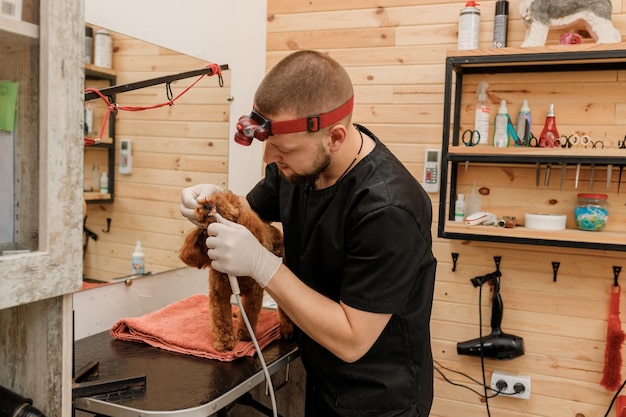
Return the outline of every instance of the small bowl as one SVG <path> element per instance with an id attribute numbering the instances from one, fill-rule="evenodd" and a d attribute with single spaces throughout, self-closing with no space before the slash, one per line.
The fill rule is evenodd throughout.
<path id="1" fill-rule="evenodd" d="M 543 230 L 556 231 L 564 230 L 566 225 L 567 215 L 555 214 L 547 214 L 529 213 L 525 213 L 525 227 L 531 229 Z"/>

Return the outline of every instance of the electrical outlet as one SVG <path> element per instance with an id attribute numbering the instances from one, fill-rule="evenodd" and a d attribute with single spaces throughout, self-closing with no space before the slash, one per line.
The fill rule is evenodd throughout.
<path id="1" fill-rule="evenodd" d="M 510 374 L 503 372 L 495 371 L 492 373 L 491 384 L 491 388 L 496 391 L 498 390 L 497 386 L 499 381 L 504 381 L 506 384 L 506 388 L 501 391 L 507 397 L 523 399 L 529 399 L 531 391 L 531 376 Z M 523 386 L 523 391 L 516 393 L 516 387 L 519 388 Z"/>

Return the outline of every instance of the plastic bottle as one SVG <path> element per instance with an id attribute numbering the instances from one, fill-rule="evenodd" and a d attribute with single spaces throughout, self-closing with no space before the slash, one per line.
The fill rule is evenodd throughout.
<path id="1" fill-rule="evenodd" d="M 493 40 L 493 47 L 498 48 L 507 47 L 508 16 L 509 2 L 506 0 L 497 0 L 495 7 L 494 29 Z"/>
<path id="2" fill-rule="evenodd" d="M 480 17 L 480 10 L 477 8 L 474 0 L 468 0 L 465 6 L 460 13 L 458 28 L 458 50 L 465 50 L 478 49 L 479 39 Z"/>
<path id="3" fill-rule="evenodd" d="M 463 222 L 465 218 L 465 205 L 464 194 L 460 193 L 459 192 L 457 199 L 455 203 L 454 220 L 456 222 Z"/>
<path id="4" fill-rule="evenodd" d="M 95 36 L 94 57 L 94 65 L 105 68 L 112 68 L 112 40 L 110 32 L 104 29 L 98 29 Z"/>
<path id="5" fill-rule="evenodd" d="M 465 215 L 466 217 L 470 215 L 478 212 L 482 210 L 482 199 L 476 188 L 476 182 L 474 179 L 473 187 L 471 193 L 466 197 L 465 204 Z"/>
<path id="6" fill-rule="evenodd" d="M 509 130 L 508 132 L 510 118 L 508 114 L 508 108 L 507 110 L 506 100 L 501 100 L 500 107 L 495 117 L 494 122 L 494 128 L 493 147 L 507 147 L 509 140 Z"/>
<path id="7" fill-rule="evenodd" d="M 516 125 L 516 132 L 518 137 L 524 145 L 528 143 L 530 136 L 532 123 L 530 110 L 527 99 L 523 99 L 523 103 L 517 118 Z"/>
<path id="8" fill-rule="evenodd" d="M 547 147 L 551 148 L 555 147 L 555 141 L 560 137 L 559 133 L 557 129 L 555 116 L 554 109 L 554 105 L 550 104 L 549 108 L 545 122 L 544 127 L 540 135 L 539 142 L 539 147 Z"/>
<path id="9" fill-rule="evenodd" d="M 108 183 L 108 177 L 106 172 L 103 172 L 101 177 L 100 180 L 100 193 L 104 193 L 105 194 L 109 192 Z"/>
<path id="10" fill-rule="evenodd" d="M 486 92 L 489 85 L 487 81 L 483 80 L 479 82 L 477 89 L 477 99 L 478 101 L 475 113 L 475 118 L 474 129 L 479 133 L 480 137 L 479 144 L 485 145 L 489 144 L 489 134 L 490 114 L 490 110 L 486 103 L 487 99 L 487 94 Z"/>
<path id="11" fill-rule="evenodd" d="M 97 164 L 94 164 L 92 168 L 92 180 L 93 184 L 92 185 L 92 190 L 95 192 L 100 189 L 100 172 L 99 168 Z"/>
<path id="12" fill-rule="evenodd" d="M 132 254 L 131 261 L 131 275 L 141 275 L 145 274 L 145 256 L 143 252 L 141 242 L 137 240 L 136 246 Z"/>

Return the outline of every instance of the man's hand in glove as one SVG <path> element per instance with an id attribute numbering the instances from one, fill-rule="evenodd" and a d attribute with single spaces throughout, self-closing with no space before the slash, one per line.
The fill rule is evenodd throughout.
<path id="1" fill-rule="evenodd" d="M 212 260 L 211 266 L 217 270 L 233 276 L 249 276 L 256 280 L 264 289 L 282 264 L 282 259 L 267 250 L 245 226 L 227 220 L 218 214 L 215 214 L 218 222 L 212 223 L 207 227 L 208 238 L 206 239 L 207 253 Z"/>
<path id="2" fill-rule="evenodd" d="M 196 209 L 199 205 L 198 201 L 203 200 L 215 193 L 224 191 L 221 187 L 211 184 L 197 184 L 183 189 L 179 208 L 182 215 L 199 227 L 205 227 L 196 221 Z"/>

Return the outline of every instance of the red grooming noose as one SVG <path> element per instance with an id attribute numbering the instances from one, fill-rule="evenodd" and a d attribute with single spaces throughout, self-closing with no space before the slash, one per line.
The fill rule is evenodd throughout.
<path id="1" fill-rule="evenodd" d="M 200 75 L 193 83 L 176 96 L 165 102 L 149 106 L 122 106 L 111 102 L 108 97 L 101 93 L 100 90 L 93 88 L 88 88 L 84 90 L 85 94 L 91 92 L 95 94 L 103 100 L 107 108 L 102 125 L 101 126 L 98 138 L 84 137 L 84 143 L 86 146 L 96 144 L 101 142 L 105 128 L 108 122 L 111 112 L 117 113 L 118 110 L 129 111 L 140 111 L 159 108 L 166 106 L 172 106 L 176 100 L 177 100 L 198 83 L 203 77 L 217 75 L 221 78 L 221 69 L 219 65 L 214 63 L 211 63 L 205 66 L 212 72 Z M 168 82 L 168 96 L 170 91 Z"/>

